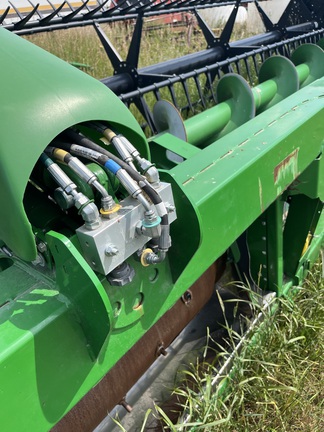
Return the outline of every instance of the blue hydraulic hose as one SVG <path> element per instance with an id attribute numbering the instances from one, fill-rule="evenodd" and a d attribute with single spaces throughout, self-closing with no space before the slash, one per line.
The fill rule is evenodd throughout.
<path id="1" fill-rule="evenodd" d="M 105 167 L 115 175 L 122 167 L 114 161 L 112 159 L 108 159 L 104 164 Z"/>

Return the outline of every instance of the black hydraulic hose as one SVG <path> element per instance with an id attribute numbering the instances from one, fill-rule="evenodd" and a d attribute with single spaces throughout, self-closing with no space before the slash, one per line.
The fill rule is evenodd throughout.
<path id="1" fill-rule="evenodd" d="M 121 164 L 122 160 L 117 157 L 112 158 L 110 155 L 115 156 L 86 138 L 84 138 L 79 135 L 73 132 L 73 137 L 68 136 L 74 140 L 72 141 L 77 141 L 81 142 L 78 138 L 80 137 L 82 141 L 83 146 L 88 148 L 91 146 L 85 146 L 85 140 L 87 140 L 92 144 L 91 149 L 101 154 L 101 155 L 96 161 L 101 165 L 105 166 L 106 162 L 110 159 L 114 161 L 123 168 L 128 167 L 129 169 L 129 165 L 125 163 Z M 146 185 L 151 190 L 155 192 L 154 199 L 151 199 L 154 205 L 158 207 L 162 200 L 156 192 L 150 185 L 145 183 L 143 177 L 136 171 L 131 168 L 129 170 L 135 173 L 137 178 L 133 180 L 139 179 L 138 183 L 142 183 L 139 185 L 143 191 L 144 190 L 150 198 L 152 198 L 146 190 Z M 64 142 L 61 141 L 56 144 L 61 148 L 67 151 L 71 151 L 72 143 Z M 160 214 L 161 220 L 160 224 L 165 226 L 169 224 L 168 219 L 168 213 Z"/>
<path id="2" fill-rule="evenodd" d="M 124 162 L 114 155 L 85 137 L 83 137 L 70 130 L 66 132 L 67 137 L 79 146 L 84 148 L 84 152 L 88 148 L 101 156 L 95 158 L 98 163 L 106 167 L 109 164 L 116 164 L 116 166 L 113 170 L 117 168 L 116 172 L 122 168 L 124 168 L 133 180 L 137 183 L 141 190 L 146 192 L 154 205 L 160 218 L 161 233 L 159 237 L 158 254 L 154 253 L 150 248 L 144 251 L 141 258 L 143 265 L 156 264 L 161 263 L 165 258 L 170 245 L 170 237 L 169 233 L 170 227 L 168 214 L 163 201 L 158 193 L 151 186 L 137 171 L 132 169 L 128 164 Z M 62 148 L 73 152 L 73 143 L 64 142 L 59 144 Z"/>
<path id="3" fill-rule="evenodd" d="M 71 143 L 64 141 L 55 141 L 55 146 L 56 144 L 59 148 L 63 149 L 68 152 L 72 152 L 72 149 L 73 143 Z M 102 154 L 100 151 L 101 155 L 98 159 L 95 160 L 101 165 L 104 165 L 109 159 L 110 158 L 106 155 Z M 87 147 L 85 146 L 79 146 L 85 148 Z M 87 157 L 85 156 L 84 156 L 85 158 Z M 93 148 L 92 150 L 94 150 Z M 118 164 L 119 166 L 119 163 Z"/>
<path id="4" fill-rule="evenodd" d="M 90 139 L 86 138 L 71 130 L 66 130 L 65 134 L 70 140 L 74 141 L 79 145 L 89 148 L 98 152 L 106 156 L 111 159 L 127 171 L 130 176 L 136 181 L 151 200 L 154 205 L 162 204 L 162 199 L 158 193 L 147 181 L 141 174 L 134 170 L 126 163 L 112 153 L 91 141 Z M 163 216 L 161 216 L 162 220 L 163 222 Z"/>

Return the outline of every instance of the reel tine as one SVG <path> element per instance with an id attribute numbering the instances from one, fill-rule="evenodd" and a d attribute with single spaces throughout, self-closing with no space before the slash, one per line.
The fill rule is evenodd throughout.
<path id="1" fill-rule="evenodd" d="M 212 77 L 209 68 L 206 74 L 209 90 L 214 103 L 215 105 L 217 102 L 216 93 L 215 93 L 213 84 L 214 80 L 212 80 Z"/>
<path id="2" fill-rule="evenodd" d="M 168 88 L 171 98 L 173 104 L 178 110 L 178 106 L 175 94 L 174 89 L 172 84 L 171 83 L 168 87 Z"/>
<path id="3" fill-rule="evenodd" d="M 10 6 L 8 6 L 5 11 L 2 15 L 1 17 L 0 15 L 0 26 L 3 23 L 7 16 L 9 12 L 10 8 Z"/>
<path id="4" fill-rule="evenodd" d="M 158 88 L 157 88 L 153 90 L 153 93 L 156 99 L 156 101 L 162 100 L 161 99 L 161 94 Z"/>
<path id="5" fill-rule="evenodd" d="M 20 15 L 22 18 L 19 22 L 15 23 L 14 27 L 16 30 L 19 29 L 23 28 L 25 25 L 34 15 L 36 13 L 39 6 L 39 4 L 37 4 L 34 8 L 28 15 L 24 17 L 21 15 Z"/>
<path id="6" fill-rule="evenodd" d="M 48 0 L 47 0 L 53 10 L 53 12 L 47 16 L 46 16 L 40 20 L 40 24 L 43 25 L 50 23 L 50 22 L 53 18 L 58 17 L 60 16 L 60 12 L 64 7 L 66 5 L 66 1 L 65 1 L 57 8 L 54 7 L 52 3 Z"/>
<path id="7" fill-rule="evenodd" d="M 207 107 L 205 99 L 200 83 L 198 75 L 195 75 L 194 77 L 194 81 L 195 81 L 199 96 L 201 103 L 204 109 L 208 108 Z"/>
<path id="8" fill-rule="evenodd" d="M 89 10 L 89 12 L 85 14 L 84 15 L 85 18 L 90 18 L 103 8 L 110 0 L 105 0 L 104 2 L 99 4 L 100 5 L 95 8 L 91 10 Z"/>
<path id="9" fill-rule="evenodd" d="M 181 80 L 184 91 L 188 104 L 189 108 L 194 115 L 194 108 L 192 104 L 186 80 Z"/>
<path id="10" fill-rule="evenodd" d="M 245 66 L 246 70 L 248 79 L 251 86 L 253 85 L 252 73 L 251 71 L 249 62 L 247 58 L 246 57 L 243 59 Z"/>
<path id="11" fill-rule="evenodd" d="M 76 9 L 73 9 L 72 7 L 72 12 L 69 14 L 63 17 L 62 19 L 64 22 L 68 22 L 72 20 L 72 18 L 81 12 L 87 5 L 89 1 L 90 0 L 86 0 L 81 6 Z M 71 5 L 67 2 L 67 3 L 71 9 Z"/>

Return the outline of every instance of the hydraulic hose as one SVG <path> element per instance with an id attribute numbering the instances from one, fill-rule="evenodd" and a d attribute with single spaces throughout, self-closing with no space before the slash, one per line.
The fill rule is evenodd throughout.
<path id="1" fill-rule="evenodd" d="M 144 207 L 146 211 L 151 211 L 151 205 L 145 197 L 138 183 L 134 181 L 130 175 L 117 163 L 111 159 L 107 156 L 100 153 L 94 150 L 81 146 L 75 144 L 65 143 L 60 143 L 59 145 L 66 148 L 72 153 L 90 160 L 95 161 L 107 169 L 115 175 L 120 181 L 131 196 L 136 199 L 139 200 Z"/>
<path id="2" fill-rule="evenodd" d="M 126 163 L 112 153 L 98 145 L 89 139 L 71 130 L 66 130 L 65 134 L 70 140 L 80 145 L 85 147 L 90 148 L 98 152 L 107 156 L 118 164 L 127 171 L 130 176 L 134 179 L 148 196 L 152 202 L 155 206 L 163 203 L 161 198 L 158 193 L 141 174 L 134 170 Z"/>
<path id="3" fill-rule="evenodd" d="M 126 163 L 133 169 L 137 171 L 133 162 L 133 157 L 123 143 L 119 136 L 116 135 L 113 131 L 109 130 L 106 129 L 106 134 L 104 130 L 103 132 L 103 136 L 102 140 L 107 146 L 111 142 L 120 156 L 122 160 Z"/>
<path id="4" fill-rule="evenodd" d="M 102 196 L 101 201 L 101 207 L 102 205 L 101 213 L 105 216 L 110 216 L 117 211 L 116 204 L 113 199 L 108 193 L 106 189 L 101 185 L 97 178 L 95 174 L 86 167 L 78 158 L 74 157 L 66 151 L 55 147 L 48 146 L 45 151 L 48 154 L 52 156 L 59 161 L 67 165 L 83 180 L 87 183 L 95 188 Z"/>
<path id="5" fill-rule="evenodd" d="M 66 143 L 62 143 L 61 146 L 65 146 L 67 148 L 73 153 L 79 156 L 95 161 L 108 169 L 119 178 L 121 182 L 132 196 L 140 201 L 145 208 L 146 226 L 144 226 L 144 233 L 148 228 L 152 228 L 158 225 L 161 225 L 161 231 L 158 236 L 159 240 L 159 253 L 158 255 L 154 253 L 149 248 L 144 255 L 146 264 L 156 264 L 162 262 L 165 258 L 166 253 L 169 247 L 169 225 L 167 212 L 158 218 L 156 216 L 152 211 L 150 205 L 139 189 L 133 186 L 129 179 L 134 180 L 129 176 L 128 181 L 125 177 L 126 172 L 114 161 L 107 156 L 88 148 L 74 144 Z M 161 208 L 157 206 L 157 212 L 161 212 Z M 162 208 L 165 208 L 164 203 Z M 134 182 L 136 186 L 138 184 Z"/>
<path id="6" fill-rule="evenodd" d="M 158 214 L 161 218 L 161 225 L 169 225 L 167 211 L 163 202 L 159 194 L 147 181 L 141 174 L 134 170 L 126 163 L 112 153 L 91 141 L 91 140 L 71 130 L 66 130 L 65 134 L 69 139 L 75 142 L 81 146 L 92 149 L 106 156 L 111 159 L 127 171 L 130 176 L 138 183 L 141 188 L 147 195 L 155 206 Z M 63 148 L 68 148 L 70 151 L 71 145 L 67 143 L 62 143 L 62 146 L 69 146 Z"/>
<path id="7" fill-rule="evenodd" d="M 92 230 L 97 228 L 100 224 L 99 212 L 96 206 L 90 199 L 80 192 L 77 191 L 77 186 L 73 182 L 64 172 L 51 158 L 46 155 L 46 153 L 42 153 L 39 159 L 44 165 L 56 182 L 60 187 L 59 189 L 64 196 L 69 197 L 69 201 L 77 208 L 85 223 L 86 228 Z"/>
<path id="8" fill-rule="evenodd" d="M 134 170 L 126 163 L 107 150 L 96 144 L 89 139 L 71 130 L 67 130 L 65 134 L 70 140 L 81 146 L 91 149 L 112 160 L 125 170 L 139 185 L 151 200 L 154 205 L 161 220 L 160 224 L 161 228 L 161 234 L 159 240 L 159 256 L 152 252 L 146 254 L 146 257 L 143 257 L 146 265 L 160 263 L 165 257 L 165 255 L 170 246 L 170 240 L 169 231 L 170 231 L 168 215 L 164 204 L 159 194 L 148 182 L 141 174 Z M 72 144 L 68 143 L 61 144 L 70 151 Z M 98 159 L 98 163 L 102 164 L 103 160 Z"/>
<path id="9" fill-rule="evenodd" d="M 150 184 L 158 186 L 160 181 L 159 177 L 159 173 L 156 167 L 148 159 L 142 158 L 140 154 L 137 150 L 128 139 L 124 136 L 116 133 L 105 125 L 101 123 L 97 122 L 91 122 L 89 125 L 90 127 L 98 132 L 104 136 L 101 141 L 108 145 L 111 143 L 115 148 L 121 157 L 123 161 L 127 162 L 130 166 L 136 170 L 135 165 L 130 161 L 136 161 L 141 171 Z"/>

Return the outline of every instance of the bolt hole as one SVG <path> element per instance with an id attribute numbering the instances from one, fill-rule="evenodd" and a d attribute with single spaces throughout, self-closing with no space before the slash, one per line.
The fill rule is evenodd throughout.
<path id="1" fill-rule="evenodd" d="M 139 308 L 143 305 L 144 300 L 144 296 L 143 293 L 138 293 L 135 298 L 133 304 L 133 309 L 135 310 Z"/>
<path id="2" fill-rule="evenodd" d="M 158 269 L 154 268 L 151 270 L 153 270 L 151 274 L 149 275 L 149 279 L 151 283 L 152 283 L 156 282 L 159 276 L 159 272 Z"/>
<path id="3" fill-rule="evenodd" d="M 181 298 L 184 303 L 184 304 L 189 305 L 191 303 L 192 299 L 193 295 L 192 297 L 192 292 L 189 290 L 187 290 L 182 296 Z"/>
<path id="4" fill-rule="evenodd" d="M 114 303 L 113 308 L 114 316 L 117 317 L 118 317 L 121 311 L 122 305 L 120 304 L 122 303 L 118 301 Z"/>
<path id="5" fill-rule="evenodd" d="M 12 260 L 8 258 L 1 258 L 0 261 L 0 272 L 1 272 L 9 268 L 14 264 L 13 260 Z"/>

